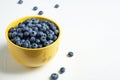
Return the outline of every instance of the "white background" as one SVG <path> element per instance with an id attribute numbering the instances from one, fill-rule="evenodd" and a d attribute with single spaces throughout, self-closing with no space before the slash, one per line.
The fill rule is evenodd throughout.
<path id="1" fill-rule="evenodd" d="M 24 2 L 22 5 L 18 5 L 16 0 L 0 0 L 0 80 L 49 80 L 49 78 L 50 74 L 54 72 L 58 73 L 59 68 L 63 66 L 66 68 L 66 72 L 64 74 L 60 75 L 58 80 L 120 80 L 120 0 L 24 0 Z M 9 23 L 10 23 L 16 19 L 27 15 L 36 15 L 40 9 L 44 11 L 44 16 L 48 17 L 56 21 L 60 26 L 62 30 L 61 42 L 60 45 L 59 50 L 57 54 L 49 63 L 42 67 L 38 68 L 28 68 L 21 65 L 14 60 L 9 53 L 5 37 L 5 30 Z M 69 51 L 73 51 L 74 53 L 74 57 L 70 58 L 66 57 L 66 55 Z M 36 11 L 32 11 L 33 6 L 37 6 L 40 8 Z M 56 3 L 60 4 L 60 7 L 57 9 L 53 8 Z"/>

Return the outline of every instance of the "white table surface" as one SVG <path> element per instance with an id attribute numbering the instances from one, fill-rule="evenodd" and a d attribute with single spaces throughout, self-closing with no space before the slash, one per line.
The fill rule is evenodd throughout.
<path id="1" fill-rule="evenodd" d="M 60 75 L 58 80 L 120 80 L 120 0 L 24 0 L 24 2 L 22 5 L 18 5 L 17 2 L 19 0 L 0 0 L 0 80 L 49 80 L 49 78 L 50 74 L 54 72 L 58 73 L 59 68 L 63 66 L 66 68 L 66 72 L 64 74 Z M 61 26 L 62 32 L 61 41 L 58 53 L 57 54 L 49 63 L 42 67 L 38 68 L 27 68 L 21 65 L 14 60 L 9 53 L 5 37 L 5 30 L 8 24 L 15 20 L 15 19 L 28 15 L 35 15 L 37 14 L 39 10 L 42 10 L 44 11 L 44 16 L 48 17 L 54 20 Z M 70 58 L 66 57 L 66 55 L 69 51 L 73 51 L 74 53 L 74 57 Z M 57 2 L 61 6 L 57 9 L 53 8 L 53 7 Z M 33 6 L 37 6 L 40 8 L 36 11 L 32 11 Z"/>

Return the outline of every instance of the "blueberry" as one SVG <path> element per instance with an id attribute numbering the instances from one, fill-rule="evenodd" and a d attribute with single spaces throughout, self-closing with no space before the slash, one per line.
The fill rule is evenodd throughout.
<path id="1" fill-rule="evenodd" d="M 38 31 L 38 28 L 36 27 L 31 28 L 35 31 Z"/>
<path id="2" fill-rule="evenodd" d="M 51 44 L 47 41 L 46 41 L 43 43 L 44 47 L 49 45 Z"/>
<path id="3" fill-rule="evenodd" d="M 70 51 L 71 52 L 68 52 L 67 56 L 70 57 L 71 57 L 75 54 L 74 53 Z"/>
<path id="4" fill-rule="evenodd" d="M 36 43 L 32 43 L 32 48 L 37 48 L 38 46 Z"/>
<path id="5" fill-rule="evenodd" d="M 19 23 L 18 26 L 20 28 L 24 28 L 25 26 L 25 24 L 23 23 Z"/>
<path id="6" fill-rule="evenodd" d="M 46 37 L 42 36 L 41 36 L 40 40 L 43 42 L 47 41 L 46 40 Z"/>
<path id="7" fill-rule="evenodd" d="M 22 42 L 22 47 L 28 48 L 29 46 L 29 44 L 25 41 L 26 42 Z"/>
<path id="8" fill-rule="evenodd" d="M 40 40 L 38 39 L 36 39 L 36 43 L 40 43 Z"/>
<path id="9" fill-rule="evenodd" d="M 36 24 L 36 27 L 40 28 L 42 25 L 40 24 Z"/>
<path id="10" fill-rule="evenodd" d="M 36 31 L 32 31 L 30 34 L 31 37 L 35 37 L 37 34 L 37 32 Z"/>
<path id="11" fill-rule="evenodd" d="M 49 40 L 49 44 L 52 44 L 53 42 L 53 40 Z"/>
<path id="12" fill-rule="evenodd" d="M 41 23 L 41 25 L 45 27 L 45 28 L 49 30 L 49 26 L 45 23 Z"/>
<path id="13" fill-rule="evenodd" d="M 16 45 L 21 46 L 22 44 L 20 40 L 16 42 Z"/>
<path id="14" fill-rule="evenodd" d="M 29 32 L 28 30 L 29 34 L 32 33 L 33 29 L 32 31 L 32 28 L 29 28 Z"/>
<path id="15" fill-rule="evenodd" d="M 65 72 L 65 68 L 63 67 L 61 67 L 59 71 L 60 74 L 63 74 Z"/>
<path id="16" fill-rule="evenodd" d="M 59 31 L 57 30 L 54 31 L 55 35 L 58 35 Z"/>
<path id="17" fill-rule="evenodd" d="M 14 38 L 16 41 L 16 42 L 21 40 L 21 38 L 17 36 Z"/>
<path id="18" fill-rule="evenodd" d="M 28 27 L 32 27 L 33 24 L 32 23 L 28 23 L 27 25 Z"/>
<path id="19" fill-rule="evenodd" d="M 38 38 L 39 37 L 44 35 L 44 33 L 40 31 L 38 32 L 37 33 Z"/>
<path id="20" fill-rule="evenodd" d="M 53 31 L 57 29 L 57 28 L 53 23 L 49 23 L 49 26 Z"/>
<path id="21" fill-rule="evenodd" d="M 23 39 L 22 38 L 21 43 L 24 43 L 26 41 Z"/>
<path id="22" fill-rule="evenodd" d="M 35 42 L 35 37 L 31 37 L 30 40 L 30 42 Z"/>
<path id="23" fill-rule="evenodd" d="M 23 30 L 25 31 L 29 31 L 29 27 L 24 27 Z"/>
<path id="24" fill-rule="evenodd" d="M 59 4 L 55 4 L 54 8 L 59 8 Z"/>
<path id="25" fill-rule="evenodd" d="M 33 11 L 35 11 L 39 8 L 36 6 L 35 6 L 33 7 Z"/>
<path id="26" fill-rule="evenodd" d="M 30 45 L 31 44 L 29 39 L 27 39 L 26 42 Z"/>
<path id="27" fill-rule="evenodd" d="M 54 42 L 57 38 L 57 36 L 55 34 L 53 37 Z"/>
<path id="28" fill-rule="evenodd" d="M 11 40 L 12 36 L 12 33 L 10 32 L 9 31 L 8 36 Z"/>
<path id="29" fill-rule="evenodd" d="M 46 31 L 46 27 L 45 26 L 41 26 L 40 29 L 41 31 L 45 32 Z"/>
<path id="30" fill-rule="evenodd" d="M 18 33 L 17 35 L 21 38 L 23 38 L 23 33 Z"/>
<path id="31" fill-rule="evenodd" d="M 17 31 L 16 30 L 16 28 L 12 28 L 8 31 L 11 32 Z"/>
<path id="32" fill-rule="evenodd" d="M 19 33 L 22 32 L 22 28 L 18 28 L 15 30 Z"/>
<path id="33" fill-rule="evenodd" d="M 49 34 L 50 34 L 54 35 L 55 33 L 51 30 L 49 30 Z"/>
<path id="34" fill-rule="evenodd" d="M 37 18 L 35 21 L 34 19 L 32 23 L 34 24 L 38 24 L 39 22 L 39 20 Z"/>
<path id="35" fill-rule="evenodd" d="M 12 38 L 16 37 L 17 36 L 17 32 L 15 30 L 12 34 Z"/>
<path id="36" fill-rule="evenodd" d="M 53 35 L 52 34 L 48 34 L 47 37 L 48 39 L 52 40 L 53 39 Z"/>
<path id="37" fill-rule="evenodd" d="M 22 4 L 23 2 L 23 0 L 19 0 L 18 3 L 18 4 Z"/>
<path id="38" fill-rule="evenodd" d="M 43 15 L 43 11 L 39 11 L 38 14 L 39 15 Z"/>
<path id="39" fill-rule="evenodd" d="M 39 48 L 43 47 L 42 44 L 39 44 L 38 47 Z"/>
<path id="40" fill-rule="evenodd" d="M 29 36 L 29 32 L 25 31 L 27 32 L 24 32 L 24 37 L 28 37 Z"/>
<path id="41" fill-rule="evenodd" d="M 24 22 L 27 24 L 34 22 L 30 19 L 28 19 Z"/>
<path id="42" fill-rule="evenodd" d="M 51 80 L 57 80 L 59 76 L 58 75 L 57 73 L 52 73 L 50 77 Z"/>

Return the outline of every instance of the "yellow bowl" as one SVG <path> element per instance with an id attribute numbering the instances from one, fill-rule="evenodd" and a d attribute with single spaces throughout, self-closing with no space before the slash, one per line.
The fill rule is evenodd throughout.
<path id="1" fill-rule="evenodd" d="M 23 17 L 19 19 L 16 20 L 10 24 L 8 26 L 6 30 L 6 33 L 5 33 L 7 41 L 8 47 L 9 50 L 11 54 L 14 58 L 14 59 L 20 63 L 20 64 L 30 67 L 38 67 L 43 65 L 48 62 L 48 61 L 54 57 L 58 50 L 60 38 L 61 32 L 60 28 L 57 23 L 52 20 L 51 19 L 39 16 L 26 16 L 24 17 Z M 8 36 L 8 33 L 11 27 L 15 27 L 16 26 L 21 22 L 25 21 L 25 20 L 30 18 L 36 18 L 42 20 L 46 20 L 50 21 L 55 24 L 58 28 L 59 32 L 59 36 L 58 36 L 57 40 L 48 46 L 41 48 L 31 49 L 33 48 L 24 48 L 16 45 L 12 42 L 11 41 Z"/>

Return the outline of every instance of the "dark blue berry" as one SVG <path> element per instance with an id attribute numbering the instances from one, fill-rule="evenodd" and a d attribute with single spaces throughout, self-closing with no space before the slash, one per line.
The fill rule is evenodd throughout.
<path id="1" fill-rule="evenodd" d="M 75 54 L 74 53 L 70 51 L 71 52 L 68 52 L 67 56 L 70 57 L 71 57 Z"/>
<path id="2" fill-rule="evenodd" d="M 33 24 L 32 23 L 28 23 L 27 25 L 28 27 L 32 27 Z"/>
<path id="3" fill-rule="evenodd" d="M 39 20 L 37 18 L 35 21 L 34 19 L 32 23 L 34 24 L 38 24 L 39 22 Z"/>
<path id="4" fill-rule="evenodd" d="M 29 27 L 24 27 L 23 31 L 24 30 L 25 31 L 29 31 Z"/>
<path id="5" fill-rule="evenodd" d="M 24 43 L 26 41 L 23 39 L 22 38 L 21 43 Z"/>
<path id="6" fill-rule="evenodd" d="M 31 37 L 35 37 L 37 34 L 37 32 L 36 31 L 32 31 L 30 34 Z"/>
<path id="7" fill-rule="evenodd" d="M 65 72 L 65 68 L 63 67 L 61 67 L 59 71 L 60 74 L 63 74 Z"/>
<path id="8" fill-rule="evenodd" d="M 45 26 L 41 26 L 40 29 L 41 31 L 45 32 L 46 31 L 46 27 Z"/>
<path id="9" fill-rule="evenodd" d="M 21 38 L 23 38 L 23 33 L 18 33 L 17 35 Z"/>
<path id="10" fill-rule="evenodd" d="M 38 31 L 38 28 L 36 27 L 31 28 L 35 31 Z"/>
<path id="11" fill-rule="evenodd" d="M 29 36 L 29 32 L 25 31 L 27 32 L 24 32 L 24 37 L 28 37 Z"/>
<path id="12" fill-rule="evenodd" d="M 15 30 L 12 34 L 12 38 L 16 37 L 17 36 L 17 32 Z"/>
<path id="13" fill-rule="evenodd" d="M 36 28 L 37 26 L 39 30 L 42 25 L 40 24 L 36 24 Z"/>
<path id="14" fill-rule="evenodd" d="M 58 75 L 57 73 L 52 73 L 50 77 L 51 80 L 57 80 L 59 76 Z"/>
<path id="15" fill-rule="evenodd" d="M 46 41 L 43 43 L 44 47 L 49 45 L 51 44 L 47 41 Z"/>
<path id="16" fill-rule="evenodd" d="M 53 43 L 53 40 L 50 40 L 48 41 L 50 45 L 51 44 Z"/>
<path id="17" fill-rule="evenodd" d="M 18 28 L 16 29 L 17 33 L 18 33 L 22 32 L 22 28 Z"/>
<path id="18" fill-rule="evenodd" d="M 36 39 L 36 43 L 40 43 L 40 40 L 38 39 Z"/>
<path id="19" fill-rule="evenodd" d="M 40 31 L 38 32 L 37 33 L 38 38 L 39 37 L 43 35 L 44 33 Z"/>
<path id="20" fill-rule="evenodd" d="M 16 28 L 12 28 L 8 31 L 11 32 L 17 31 L 16 30 Z"/>
<path id="21" fill-rule="evenodd" d="M 39 44 L 38 47 L 39 48 L 43 47 L 42 44 Z"/>
<path id="22" fill-rule="evenodd" d="M 43 15 L 43 11 L 39 11 L 38 14 L 39 15 Z"/>
<path id="23" fill-rule="evenodd" d="M 49 27 L 54 31 L 58 28 L 52 23 L 49 23 Z"/>
<path id="24" fill-rule="evenodd" d="M 39 8 L 36 6 L 35 6 L 33 7 L 33 11 L 35 11 Z"/>
<path id="25" fill-rule="evenodd" d="M 31 44 L 29 39 L 27 39 L 26 42 L 30 45 Z"/>
<path id="26" fill-rule="evenodd" d="M 16 45 L 21 46 L 22 45 L 21 41 L 17 41 L 16 44 Z"/>
<path id="27" fill-rule="evenodd" d="M 19 23 L 18 26 L 20 28 L 24 28 L 25 26 L 25 24 L 23 23 Z"/>
<path id="28" fill-rule="evenodd" d="M 30 40 L 30 42 L 35 42 L 35 37 L 31 37 Z"/>
<path id="29" fill-rule="evenodd" d="M 55 34 L 53 37 L 54 42 L 57 38 L 57 36 Z"/>
<path id="30" fill-rule="evenodd" d="M 59 4 L 55 4 L 54 8 L 59 8 Z"/>
<path id="31" fill-rule="evenodd" d="M 26 48 L 30 47 L 29 46 L 29 45 L 26 41 L 22 43 L 22 46 Z"/>
<path id="32" fill-rule="evenodd" d="M 54 30 L 55 35 L 58 35 L 59 31 L 58 30 Z"/>
<path id="33" fill-rule="evenodd" d="M 43 42 L 46 42 L 46 37 L 42 36 L 41 36 L 40 40 Z"/>
<path id="34" fill-rule="evenodd" d="M 37 48 L 38 46 L 36 43 L 32 43 L 32 48 Z"/>
<path id="35" fill-rule="evenodd" d="M 23 0 L 19 0 L 18 3 L 18 4 L 22 4 L 23 2 Z"/>
<path id="36" fill-rule="evenodd" d="M 50 41 L 51 40 L 53 39 L 53 35 L 52 34 L 48 34 L 47 37 Z"/>
<path id="37" fill-rule="evenodd" d="M 11 40 L 12 37 L 12 33 L 10 32 L 9 31 L 8 35 Z"/>

